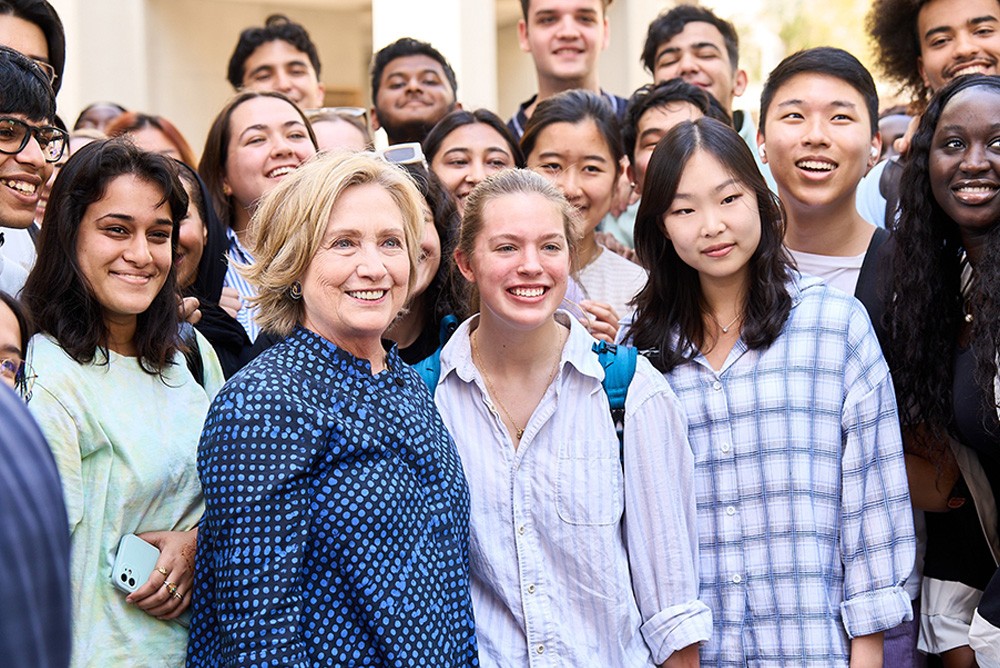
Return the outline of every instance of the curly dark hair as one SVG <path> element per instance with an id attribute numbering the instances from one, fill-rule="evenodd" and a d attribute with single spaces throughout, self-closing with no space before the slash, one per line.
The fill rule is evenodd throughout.
<path id="1" fill-rule="evenodd" d="M 916 100 L 926 103 L 930 92 L 919 73 L 918 60 L 921 54 L 917 23 L 919 11 L 930 0 L 873 0 L 872 6 L 866 17 L 866 29 L 874 45 L 875 62 L 880 72 L 887 77 L 899 83 L 902 91 L 909 93 Z"/>
<path id="2" fill-rule="evenodd" d="M 640 263 L 649 271 L 649 281 L 636 297 L 636 315 L 626 337 L 643 352 L 658 370 L 667 372 L 690 360 L 705 339 L 703 297 L 697 271 L 682 260 L 664 233 L 662 221 L 674 198 L 683 172 L 695 151 L 704 150 L 719 160 L 738 182 L 755 193 L 761 224 L 761 239 L 749 262 L 749 284 L 745 300 L 742 336 L 750 350 L 766 348 L 777 339 L 791 310 L 791 299 L 786 286 L 791 275 L 792 261 L 784 247 L 785 217 L 779 200 L 769 190 L 746 143 L 732 128 L 717 120 L 704 117 L 691 122 L 687 120 L 671 129 L 654 150 L 647 169 L 644 190 L 635 224 L 635 246 Z"/>
<path id="3" fill-rule="evenodd" d="M 107 353 L 107 328 L 103 310 L 80 267 L 77 244 L 80 226 L 89 206 L 103 197 L 109 184 L 119 176 L 134 175 L 158 188 L 169 207 L 173 230 L 171 240 L 172 253 L 176 252 L 178 226 L 188 208 L 188 197 L 178 178 L 175 161 L 162 155 L 141 151 L 124 137 L 91 143 L 74 153 L 62 170 L 53 187 L 39 238 L 38 259 L 20 295 L 39 331 L 50 334 L 67 354 L 81 364 L 91 363 L 99 349 Z M 179 349 L 176 273 L 172 265 L 163 286 L 146 311 L 138 315 L 135 338 L 139 366 L 148 373 L 159 376 L 170 362 Z"/>
<path id="4" fill-rule="evenodd" d="M 257 48 L 266 43 L 276 40 L 281 40 L 307 55 L 318 79 L 321 73 L 321 66 L 317 50 L 304 26 L 290 20 L 286 15 L 275 14 L 267 17 L 263 27 L 249 27 L 242 31 L 227 68 L 227 79 L 235 90 L 240 90 L 243 84 L 245 63 Z"/>
<path id="5" fill-rule="evenodd" d="M 1000 95 L 1000 78 L 972 75 L 948 82 L 930 102 L 915 133 L 901 179 L 899 217 L 894 234 L 896 247 L 893 255 L 892 298 L 887 307 L 888 340 L 887 353 L 901 413 L 914 423 L 924 423 L 936 438 L 947 432 L 953 411 L 953 356 L 964 321 L 964 300 L 962 292 L 963 248 L 958 226 L 942 209 L 933 196 L 929 171 L 931 144 L 941 114 L 956 95 L 969 88 L 984 87 Z M 1000 346 L 1000 224 L 995 224 L 988 235 L 983 255 L 974 268 L 975 279 L 966 297 L 975 315 L 970 341 L 976 358 L 976 384 L 989 396 L 993 396 L 993 385 L 997 372 L 996 359 Z"/>
<path id="6" fill-rule="evenodd" d="M 403 37 L 384 47 L 373 55 L 370 72 L 372 101 L 374 105 L 382 82 L 381 78 L 384 70 L 393 60 L 404 57 L 419 55 L 426 56 L 434 60 L 440 65 L 451 88 L 453 96 L 457 96 L 457 77 L 452 67 L 442 53 L 426 42 L 407 37 Z"/>

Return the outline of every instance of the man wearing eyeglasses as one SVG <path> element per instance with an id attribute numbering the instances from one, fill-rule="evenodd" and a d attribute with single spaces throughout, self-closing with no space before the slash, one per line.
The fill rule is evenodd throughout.
<path id="1" fill-rule="evenodd" d="M 68 137 L 64 131 L 52 126 L 55 110 L 55 95 L 46 75 L 37 64 L 14 49 L 0 46 L 0 126 L 0 228 L 26 229 L 32 223 L 41 188 L 51 175 L 53 163 L 59 160 L 66 148 Z M 27 276 L 26 270 L 15 262 L 5 259 L 0 246 L 0 289 L 14 296 L 19 292 Z"/>
<path id="2" fill-rule="evenodd" d="M 44 72 L 56 93 L 60 90 L 65 62 L 65 33 L 60 19 L 54 8 L 45 0 L 0 0 L 0 44 L 18 51 L 35 61 Z"/>

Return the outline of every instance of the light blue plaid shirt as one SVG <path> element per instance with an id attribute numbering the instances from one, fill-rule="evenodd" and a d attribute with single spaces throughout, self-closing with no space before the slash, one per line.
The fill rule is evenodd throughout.
<path id="1" fill-rule="evenodd" d="M 910 599 L 902 586 L 914 563 L 914 532 L 892 381 L 867 315 L 858 301 L 811 278 L 800 278 L 788 285 L 794 306 L 780 336 L 767 350 L 748 350 L 741 338 L 717 373 L 701 355 L 666 375 L 686 411 L 695 464 L 700 563 L 700 598 L 713 610 L 713 635 L 701 650 L 702 666 L 847 666 L 850 638 L 886 630 L 912 618 Z"/>
<path id="2" fill-rule="evenodd" d="M 260 331 L 260 327 L 255 320 L 258 308 L 247 301 L 251 298 L 257 296 L 257 290 L 242 276 L 235 269 L 233 262 L 248 265 L 254 262 L 252 255 L 245 249 L 232 229 L 227 226 L 226 231 L 228 242 L 228 254 L 229 262 L 224 280 L 224 286 L 234 288 L 239 295 L 242 302 L 242 308 L 238 311 L 235 319 L 244 327 L 251 342 L 255 341 Z"/>

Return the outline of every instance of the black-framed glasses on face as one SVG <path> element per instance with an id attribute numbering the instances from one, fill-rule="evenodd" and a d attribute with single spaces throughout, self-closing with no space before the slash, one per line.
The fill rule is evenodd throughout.
<path id="1" fill-rule="evenodd" d="M 53 163 L 58 161 L 62 156 L 68 143 L 68 133 L 56 127 L 46 126 L 33 126 L 20 119 L 9 117 L 0 117 L 0 153 L 11 155 L 19 153 L 27 146 L 29 139 L 33 134 L 38 143 L 46 162 Z"/>
<path id="2" fill-rule="evenodd" d="M 42 71 L 48 80 L 50 84 L 54 86 L 54 84 L 58 76 L 54 68 L 50 63 L 36 59 L 31 59 Z"/>

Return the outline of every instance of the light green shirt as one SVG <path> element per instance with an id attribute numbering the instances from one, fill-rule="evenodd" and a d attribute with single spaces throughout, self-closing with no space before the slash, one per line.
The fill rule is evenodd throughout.
<path id="1" fill-rule="evenodd" d="M 78 364 L 50 336 L 39 334 L 31 340 L 31 364 L 37 377 L 29 407 L 53 450 L 62 481 L 72 543 L 73 652 L 72 666 L 183 666 L 187 640 L 187 629 L 174 622 L 161 621 L 125 602 L 125 594 L 112 585 L 110 577 L 119 541 L 123 534 L 165 530 L 187 530 L 195 526 L 205 510 L 196 466 L 198 440 L 211 399 L 225 381 L 212 345 L 199 335 L 198 339 L 204 365 L 205 389 L 196 382 L 179 353 L 161 377 L 144 372 L 136 359 L 109 352 L 110 364 L 99 350 L 92 364 Z"/>

